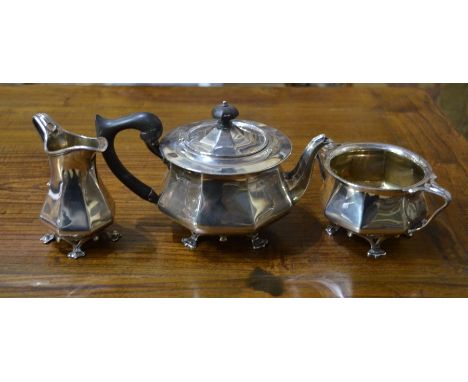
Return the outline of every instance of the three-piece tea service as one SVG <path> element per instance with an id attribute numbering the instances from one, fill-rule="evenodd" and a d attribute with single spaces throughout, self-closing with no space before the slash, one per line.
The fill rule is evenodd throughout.
<path id="1" fill-rule="evenodd" d="M 434 217 L 451 202 L 451 194 L 435 182 L 436 177 L 428 163 L 418 155 L 401 147 L 380 143 L 335 143 L 323 134 L 312 138 L 292 171 L 283 171 L 282 164 L 290 155 L 292 148 L 290 140 L 278 130 L 259 122 L 237 119 L 239 111 L 225 101 L 212 109 L 213 118 L 177 127 L 161 138 L 163 129 L 160 119 L 151 113 L 138 113 L 112 120 L 96 116 L 97 139 L 71 133 L 64 129 L 45 113 L 35 114 L 33 122 L 43 141 L 51 172 L 47 195 L 40 217 L 53 230 L 40 239 L 45 243 L 64 240 L 73 247 L 68 257 L 77 258 L 85 255 L 81 245 L 90 240 L 98 240 L 103 233 L 116 242 L 121 236 L 117 231 L 109 232 L 104 231 L 113 222 L 114 203 L 96 172 L 96 153 L 101 152 L 110 169 L 121 182 L 140 197 L 157 205 L 162 212 L 192 233 L 181 241 L 188 248 L 195 249 L 200 235 L 216 236 L 223 242 L 228 236 L 243 235 L 250 237 L 253 249 L 264 248 L 269 241 L 260 234 L 264 227 L 287 214 L 307 190 L 315 159 L 319 163 L 322 180 L 321 199 L 324 213 L 330 223 L 325 232 L 332 236 L 340 227 L 346 230 L 349 236 L 356 235 L 366 239 L 371 245 L 367 255 L 376 258 L 386 254 L 380 245 L 385 239 L 402 235 L 409 236 L 427 226 Z M 131 174 L 121 162 L 115 151 L 114 142 L 117 133 L 127 129 L 136 129 L 149 150 L 168 166 L 164 188 L 159 194 Z M 428 193 L 441 197 L 444 203 L 431 214 L 426 199 Z"/>

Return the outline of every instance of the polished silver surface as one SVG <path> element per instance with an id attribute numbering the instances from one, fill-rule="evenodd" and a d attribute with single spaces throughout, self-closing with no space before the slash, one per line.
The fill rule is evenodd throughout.
<path id="1" fill-rule="evenodd" d="M 195 234 L 202 235 L 214 235 L 223 236 L 235 234 L 248 234 L 253 233 L 287 213 L 293 205 L 287 186 L 280 168 L 276 168 L 259 173 L 234 177 L 224 177 L 190 172 L 171 164 L 165 186 L 158 203 L 160 210 Z"/>
<path id="2" fill-rule="evenodd" d="M 258 231 L 287 214 L 304 193 L 308 185 L 314 160 L 319 149 L 329 141 L 322 135 L 311 140 L 294 170 L 290 172 L 284 172 L 280 166 L 255 173 L 232 176 L 211 175 L 190 171 L 170 163 L 163 191 L 160 196 L 158 203 L 160 210 L 171 218 L 191 231 L 192 235 L 182 240 L 183 244 L 190 249 L 196 248 L 199 235 L 216 235 L 221 237 L 233 235 L 250 235 L 253 248 L 257 249 L 265 247 L 269 241 L 258 236 Z"/>
<path id="3" fill-rule="evenodd" d="M 177 128 L 168 134 L 161 142 L 160 147 L 162 155 L 169 164 L 169 171 L 166 178 L 164 189 L 159 198 L 158 205 L 161 211 L 192 232 L 192 236 L 182 239 L 183 244 L 190 249 L 196 248 L 200 235 L 218 235 L 223 242 L 231 235 L 248 235 L 255 250 L 267 246 L 268 240 L 259 236 L 258 231 L 288 213 L 292 207 L 304 193 L 308 185 L 314 160 L 320 148 L 329 142 L 323 134 L 311 140 L 293 171 L 285 173 L 280 164 L 291 152 L 291 144 L 288 138 L 277 130 L 257 122 L 237 120 L 231 115 L 221 123 L 217 119 L 193 123 Z M 216 108 L 220 115 L 222 107 L 230 107 L 226 102 Z M 237 109 L 232 107 L 237 117 Z"/>
<path id="4" fill-rule="evenodd" d="M 265 247 L 269 241 L 258 236 L 258 231 L 288 213 L 292 207 L 304 193 L 308 185 L 314 159 L 319 149 L 329 141 L 322 135 L 313 139 L 307 147 L 298 164 L 293 171 L 286 173 L 279 166 L 256 173 L 226 176 L 206 174 L 190 171 L 171 163 L 166 179 L 164 189 L 159 198 L 158 205 L 161 211 L 192 232 L 191 236 L 182 240 L 183 244 L 190 249 L 196 248 L 199 235 L 216 235 L 222 237 L 233 235 L 250 235 L 253 248 L 257 249 Z"/>
<path id="5" fill-rule="evenodd" d="M 51 242 L 64 240 L 73 246 L 72 251 L 67 255 L 71 258 L 77 258 L 85 255 L 81 247 L 84 243 L 93 238 L 98 238 L 97 234 L 113 222 L 114 204 L 100 180 L 96 171 L 96 153 L 104 151 L 107 147 L 107 142 L 105 138 L 91 138 L 71 133 L 63 129 L 45 113 L 39 113 L 33 116 L 33 122 L 44 143 L 44 150 L 48 157 L 50 169 L 50 179 L 48 183 L 48 192 L 40 216 L 53 232 L 42 236 L 41 241 L 46 244 Z M 119 235 L 115 230 L 111 235 L 111 240 L 118 239 Z"/>
<path id="6" fill-rule="evenodd" d="M 185 148 L 195 154 L 218 158 L 237 158 L 255 154 L 264 149 L 269 142 L 266 132 L 258 127 L 253 122 L 241 121 L 233 122 L 229 128 L 220 128 L 216 125 L 214 125 L 212 120 L 202 122 L 198 123 L 184 132 L 185 140 Z"/>
<path id="7" fill-rule="evenodd" d="M 435 181 L 436 177 L 428 163 L 418 155 L 401 147 L 378 143 L 353 143 L 338 145 L 332 143 L 326 146 L 319 155 L 323 180 L 321 196 L 325 215 L 333 224 L 325 229 L 331 236 L 341 227 L 348 231 L 349 235 L 355 234 L 366 239 L 372 245 L 367 255 L 375 257 L 385 255 L 385 251 L 381 248 L 381 243 L 389 237 L 410 236 L 415 232 L 423 228 L 441 211 L 451 202 L 450 193 L 439 186 Z M 430 214 L 425 193 L 435 194 L 444 200 L 444 204 Z"/>
<path id="8" fill-rule="evenodd" d="M 318 152 L 322 147 L 330 142 L 328 138 L 325 135 L 321 134 L 312 139 L 306 147 L 299 161 L 291 172 L 285 173 L 284 175 L 288 190 L 293 204 L 298 202 L 305 192 L 308 186 L 315 158 Z"/>
<path id="9" fill-rule="evenodd" d="M 286 136 L 277 130 L 262 123 L 245 120 L 233 120 L 239 112 L 225 101 L 214 109 L 213 115 L 223 107 L 235 109 L 236 113 L 222 123 L 219 119 L 213 119 L 192 123 L 178 127 L 170 132 L 162 139 L 159 147 L 164 158 L 169 162 L 179 167 L 195 172 L 213 175 L 240 175 L 259 172 L 276 167 L 290 155 L 292 148 L 290 141 Z"/>

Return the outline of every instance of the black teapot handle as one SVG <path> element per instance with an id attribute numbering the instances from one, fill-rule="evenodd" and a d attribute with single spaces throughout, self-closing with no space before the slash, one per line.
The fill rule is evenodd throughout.
<path id="1" fill-rule="evenodd" d="M 122 131 L 128 129 L 135 129 L 140 131 L 140 138 L 143 140 L 150 151 L 162 159 L 159 149 L 159 139 L 163 130 L 162 124 L 158 117 L 151 113 L 144 112 L 133 114 L 115 119 L 106 119 L 97 114 L 95 123 L 97 135 L 106 138 L 108 142 L 108 148 L 102 153 L 107 164 L 116 177 L 127 187 L 143 199 L 153 203 L 157 203 L 159 198 L 156 192 L 150 187 L 138 179 L 129 172 L 122 163 L 115 152 L 114 141 L 117 134 Z"/>

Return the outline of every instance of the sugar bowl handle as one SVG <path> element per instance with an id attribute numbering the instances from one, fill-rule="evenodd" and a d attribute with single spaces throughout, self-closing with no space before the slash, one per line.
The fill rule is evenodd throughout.
<path id="1" fill-rule="evenodd" d="M 339 146 L 340 145 L 336 143 L 332 140 L 330 138 L 328 144 L 321 148 L 321 149 L 316 157 L 319 165 L 320 174 L 322 181 L 325 181 L 327 172 L 324 167 L 324 161 L 326 160 L 327 152 Z"/>
<path id="2" fill-rule="evenodd" d="M 440 207 L 435 210 L 429 218 L 424 220 L 420 226 L 412 229 L 408 229 L 407 234 L 411 235 L 415 232 L 420 230 L 424 228 L 444 209 L 449 205 L 452 199 L 450 192 L 440 186 L 436 183 L 433 178 L 426 183 L 422 186 L 410 190 L 411 193 L 419 191 L 422 191 L 430 193 L 440 197 L 445 201 Z"/>
<path id="3" fill-rule="evenodd" d="M 162 159 L 159 149 L 159 139 L 163 130 L 162 124 L 158 117 L 151 113 L 141 112 L 115 119 L 105 119 L 97 114 L 95 123 L 97 135 L 107 138 L 108 144 L 108 148 L 103 154 L 105 160 L 111 170 L 120 181 L 132 191 L 142 198 L 153 203 L 157 203 L 159 198 L 156 192 L 150 187 L 138 179 L 129 172 L 122 163 L 115 152 L 114 141 L 117 134 L 122 131 L 128 129 L 140 130 L 140 138 L 143 140 L 150 151 Z"/>

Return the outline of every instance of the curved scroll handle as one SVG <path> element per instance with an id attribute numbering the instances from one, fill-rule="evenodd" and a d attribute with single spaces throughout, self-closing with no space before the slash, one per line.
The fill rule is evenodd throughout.
<path id="1" fill-rule="evenodd" d="M 450 192 L 446 190 L 437 184 L 434 179 L 432 179 L 426 183 L 422 186 L 409 190 L 410 194 L 418 191 L 422 191 L 431 193 L 436 195 L 444 199 L 443 205 L 436 209 L 432 214 L 429 219 L 425 219 L 419 227 L 412 229 L 408 229 L 407 234 L 411 235 L 415 232 L 420 230 L 424 228 L 444 209 L 449 205 L 452 199 Z"/>
<path id="2" fill-rule="evenodd" d="M 115 152 L 114 141 L 117 134 L 122 131 L 128 129 L 135 129 L 140 131 L 140 138 L 143 140 L 150 151 L 162 159 L 159 149 L 159 140 L 163 129 L 162 124 L 158 117 L 150 113 L 142 112 L 144 113 L 137 113 L 115 119 L 105 119 L 97 114 L 95 123 L 97 135 L 107 138 L 108 144 L 108 148 L 103 154 L 105 160 L 111 170 L 120 181 L 132 191 L 142 198 L 153 203 L 157 203 L 159 198 L 156 192 L 150 187 L 139 180 L 128 171 L 122 163 Z"/>

